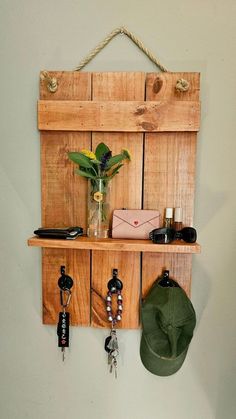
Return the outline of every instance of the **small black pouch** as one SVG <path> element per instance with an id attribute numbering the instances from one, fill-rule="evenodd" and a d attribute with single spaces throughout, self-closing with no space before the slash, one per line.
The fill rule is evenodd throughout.
<path id="1" fill-rule="evenodd" d="M 83 234 L 83 228 L 81 227 L 75 226 L 77 227 L 61 228 L 40 228 L 34 231 L 35 232 L 33 233 L 42 238 L 62 239 L 74 239 L 79 236 Z"/>

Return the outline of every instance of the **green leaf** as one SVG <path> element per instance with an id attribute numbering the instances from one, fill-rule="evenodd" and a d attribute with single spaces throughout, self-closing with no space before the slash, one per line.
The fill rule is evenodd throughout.
<path id="1" fill-rule="evenodd" d="M 86 172 L 84 171 L 79 169 L 75 169 L 75 173 L 81 176 L 92 179 L 96 179 L 96 177 L 91 174 L 92 173 Z"/>
<path id="2" fill-rule="evenodd" d="M 120 168 L 123 166 L 124 166 L 124 164 L 120 164 L 115 168 L 114 168 L 109 176 L 111 178 L 112 178 L 118 173 L 119 173 Z"/>
<path id="3" fill-rule="evenodd" d="M 110 169 L 113 166 L 119 163 L 125 159 L 124 155 L 123 154 L 119 154 L 119 155 L 114 156 L 109 159 L 107 163 L 106 170 Z"/>
<path id="4" fill-rule="evenodd" d="M 69 159 L 73 161 L 75 163 L 82 167 L 89 168 L 93 167 L 93 166 L 90 159 L 81 153 L 77 152 L 69 152 L 68 155 Z"/>
<path id="5" fill-rule="evenodd" d="M 92 161 L 91 159 L 91 163 L 96 164 L 96 165 L 101 164 L 101 161 L 97 160 L 98 159 L 93 159 Z"/>
<path id="6" fill-rule="evenodd" d="M 106 153 L 110 151 L 110 149 L 103 143 L 99 143 L 97 147 L 95 153 L 97 160 L 101 160 L 101 157 Z"/>

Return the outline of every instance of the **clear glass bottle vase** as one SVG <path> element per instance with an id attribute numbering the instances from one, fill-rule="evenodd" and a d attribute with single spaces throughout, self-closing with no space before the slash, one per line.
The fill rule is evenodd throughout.
<path id="1" fill-rule="evenodd" d="M 109 237 L 110 208 L 109 203 L 109 192 L 110 186 L 108 182 L 103 179 L 100 178 L 96 179 L 88 179 L 88 191 L 87 214 L 87 236 L 97 238 L 105 238 Z"/>

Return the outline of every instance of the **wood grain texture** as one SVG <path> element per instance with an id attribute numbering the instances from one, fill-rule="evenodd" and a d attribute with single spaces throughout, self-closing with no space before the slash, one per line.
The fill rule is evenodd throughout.
<path id="1" fill-rule="evenodd" d="M 147 100 L 151 100 L 182 101 L 199 101 L 200 87 L 200 73 L 195 72 L 193 73 L 180 72 L 176 73 L 164 72 L 166 73 L 147 73 L 146 78 L 146 90 L 148 95 Z M 178 79 L 183 79 L 189 82 L 189 90 L 185 92 L 180 92 L 175 89 L 176 83 Z"/>
<path id="2" fill-rule="evenodd" d="M 193 222 L 194 199 L 195 181 L 196 138 L 196 133 L 174 133 L 146 134 L 145 143 L 144 189 L 144 209 L 159 209 L 161 216 L 161 221 L 163 221 L 164 213 L 166 207 L 179 207 L 183 208 L 183 224 L 187 226 L 191 226 Z"/>
<path id="3" fill-rule="evenodd" d="M 181 254 L 161 253 L 147 253 L 143 254 L 142 273 L 142 295 L 144 299 L 152 285 L 161 275 L 165 269 L 169 270 L 170 277 L 178 282 L 180 286 L 184 289 L 189 297 L 191 293 L 191 285 L 192 255 Z"/>
<path id="4" fill-rule="evenodd" d="M 43 100 L 89 100 L 91 97 L 91 73 L 85 72 L 61 71 L 48 71 L 49 76 L 57 78 L 58 86 L 58 90 L 54 93 L 50 93 L 47 88 L 47 82 L 40 79 L 40 99 Z M 40 75 L 43 73 L 41 71 Z"/>
<path id="5" fill-rule="evenodd" d="M 74 281 L 71 300 L 68 310 L 71 316 L 70 321 L 71 325 L 89 326 L 90 322 L 90 254 L 87 250 L 57 249 L 49 249 L 45 248 L 42 252 L 43 257 L 42 270 L 43 292 L 43 324 L 57 324 L 58 320 L 58 313 L 62 310 L 60 304 L 60 290 L 58 286 L 58 280 L 61 275 L 60 272 L 60 266 L 66 266 L 66 274 L 70 275 Z"/>
<path id="6" fill-rule="evenodd" d="M 86 229 L 86 197 L 87 185 L 85 180 L 74 174 L 75 166 L 67 157 L 67 151 L 77 151 L 81 148 L 89 148 L 91 143 L 90 133 L 68 132 L 58 132 L 41 131 L 41 178 L 42 200 L 42 227 L 62 227 L 79 225 Z M 89 289 L 90 279 L 90 252 L 86 250 L 71 250 L 59 249 L 45 249 L 42 254 L 43 286 L 43 322 L 47 324 L 56 324 L 59 309 L 58 291 L 57 282 L 61 265 L 65 265 L 66 271 L 70 271 L 72 277 L 80 278 L 79 282 L 75 284 L 70 310 L 73 324 L 88 325 L 90 317 L 90 293 Z M 40 97 L 46 100 L 89 100 L 91 96 L 91 75 L 87 73 L 61 72 L 50 72 L 51 76 L 57 77 L 59 89 L 55 94 L 48 92 L 45 82 L 40 81 Z"/>
<path id="7" fill-rule="evenodd" d="M 177 132 L 173 133 L 168 132 L 164 133 L 145 133 L 144 193 L 143 204 L 144 209 L 160 209 L 162 222 L 164 217 L 164 211 L 166 207 L 183 207 L 183 224 L 190 226 L 193 224 L 194 196 L 195 172 L 196 146 L 196 133 L 186 132 Z M 146 94 L 146 100 L 171 100 L 186 101 L 199 100 L 199 73 L 178 73 L 156 74 L 152 73 L 147 75 Z M 145 253 L 142 258 L 143 262 L 142 269 L 142 291 L 144 295 L 156 278 L 165 269 L 169 269 L 173 278 L 190 294 L 191 284 L 191 276 L 192 256 L 179 254 L 157 254 Z M 184 78 L 190 82 L 190 88 L 188 92 L 183 93 L 177 92 L 175 88 L 176 82 L 180 78 Z"/>
<path id="8" fill-rule="evenodd" d="M 139 323 L 139 309 L 140 287 L 140 253 L 127 252 L 129 253 L 95 251 L 92 262 L 92 276 L 93 280 L 92 285 L 92 326 L 109 328 L 111 323 L 107 321 L 107 315 L 105 301 L 108 289 L 107 286 L 108 280 L 112 279 L 112 268 L 118 268 L 118 277 L 122 280 L 123 284 L 122 297 L 123 295 L 123 312 L 122 321 L 117 323 L 117 328 L 129 328 L 127 329 L 137 328 Z M 117 309 L 116 299 L 114 297 L 112 307 L 114 315 Z"/>
<path id="9" fill-rule="evenodd" d="M 125 207 L 131 209 L 159 209 L 163 220 L 164 210 L 167 206 L 183 208 L 183 221 L 185 225 L 193 225 L 196 142 L 196 132 L 199 127 L 200 112 L 199 100 L 200 80 L 199 73 L 113 73 L 49 72 L 50 76 L 58 78 L 58 91 L 53 94 L 48 92 L 45 81 L 40 81 L 39 126 L 41 130 L 42 196 L 42 226 L 53 227 L 79 224 L 86 229 L 86 207 L 87 181 L 74 174 L 75 165 L 67 159 L 67 151 L 78 151 L 84 148 L 95 150 L 97 144 L 103 140 L 116 154 L 126 147 L 132 155 L 132 161 L 122 167 L 119 174 L 111 181 L 111 210 Z M 124 316 L 118 327 L 127 328 L 137 328 L 139 324 L 140 279 L 142 273 L 142 293 L 144 297 L 152 284 L 164 269 L 169 269 L 171 277 L 178 281 L 190 296 L 192 253 L 200 252 L 200 245 L 179 242 L 168 245 L 153 245 L 150 241 L 120 240 L 93 240 L 82 237 L 73 241 L 30 239 L 29 245 L 43 247 L 43 321 L 47 324 L 56 324 L 60 309 L 59 290 L 57 285 L 61 265 L 66 266 L 66 270 L 75 280 L 70 310 L 72 325 L 88 325 L 90 316 L 90 279 L 92 283 L 92 326 L 97 327 L 109 327 L 104 301 L 107 291 L 107 283 L 111 276 L 113 268 L 117 268 L 124 285 Z M 187 92 L 179 92 L 175 89 L 176 83 L 182 77 L 191 84 Z M 92 271 L 90 274 L 90 249 L 92 256 Z"/>
<path id="10" fill-rule="evenodd" d="M 90 148 L 90 139 L 88 133 L 64 132 L 45 132 L 41 134 L 41 168 L 42 224 L 43 227 L 52 227 L 81 226 L 86 230 L 86 222 L 87 224 L 86 213 L 87 208 L 85 197 L 87 193 L 87 180 L 75 174 L 75 170 L 76 166 L 68 159 L 67 153 L 70 151 L 78 151 L 82 148 Z"/>
<path id="11" fill-rule="evenodd" d="M 182 253 L 187 254 L 200 253 L 200 245 L 197 243 L 186 243 L 183 241 L 175 241 L 168 244 L 154 244 L 149 240 L 114 239 L 110 238 L 106 239 L 96 239 L 85 237 L 79 237 L 74 240 L 45 239 L 37 237 L 33 237 L 27 241 L 29 246 L 64 249 L 99 250 L 107 251 L 132 252 L 140 252 L 163 253 Z"/>
<path id="12" fill-rule="evenodd" d="M 92 270 L 92 325 L 101 327 L 101 323 L 109 327 L 109 323 L 99 320 L 104 318 L 104 305 L 101 299 L 106 293 L 107 281 L 111 274 L 111 269 L 116 268 L 119 270 L 121 279 L 123 280 L 122 275 L 128 279 L 127 273 L 132 272 L 132 282 L 126 279 L 126 286 L 124 290 L 124 297 L 127 302 L 132 294 L 132 304 L 126 307 L 124 316 L 122 322 L 122 327 L 129 328 L 133 328 L 138 327 L 139 321 L 138 306 L 139 308 L 140 282 L 140 256 L 138 253 L 112 252 L 108 252 L 109 262 L 109 273 L 105 264 L 101 264 L 101 252 L 93 250 L 92 255 L 93 272 Z M 110 197 L 111 210 L 122 207 L 137 209 L 141 208 L 142 193 L 143 135 L 139 133 L 98 133 L 94 132 L 92 135 L 92 145 L 93 151 L 99 142 L 104 141 L 112 150 L 114 154 L 119 153 L 122 148 L 128 148 L 132 157 L 132 161 L 121 168 L 120 173 L 113 178 L 111 185 L 111 199 Z M 145 96 L 145 73 L 93 73 L 93 100 L 111 101 L 144 100 Z M 127 272 L 122 270 L 126 267 Z M 97 276 L 94 272 L 98 272 Z"/>
<path id="13" fill-rule="evenodd" d="M 38 102 L 38 129 L 43 130 L 81 131 L 138 132 L 184 131 L 197 131 L 199 128 L 200 110 L 200 106 L 199 102 L 187 101 L 160 101 L 156 102 L 152 101 L 95 101 L 91 102 L 87 101 L 52 101 L 46 100 Z"/>

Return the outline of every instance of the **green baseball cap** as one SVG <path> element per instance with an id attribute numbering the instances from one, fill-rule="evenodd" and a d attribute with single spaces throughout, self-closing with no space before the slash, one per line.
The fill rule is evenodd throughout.
<path id="1" fill-rule="evenodd" d="M 159 376 L 168 376 L 173 374 L 178 371 L 184 362 L 196 323 L 196 315 L 191 302 L 185 292 L 181 287 L 163 287 L 156 281 L 142 304 L 141 313 L 143 330 L 141 339 L 140 354 L 142 362 L 146 369 L 152 373 Z"/>

